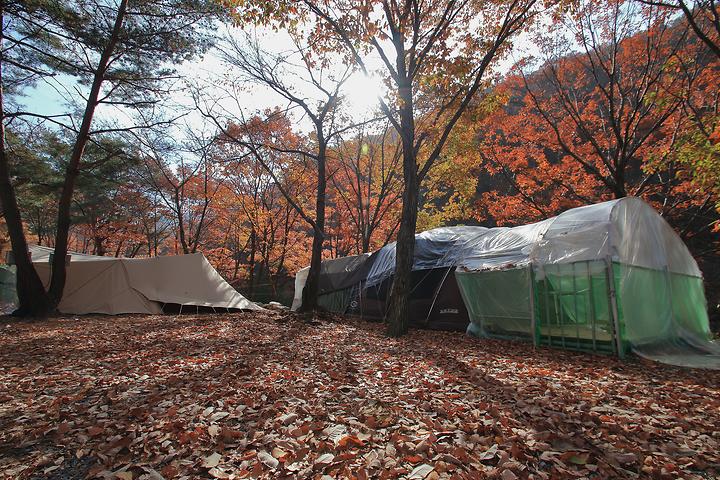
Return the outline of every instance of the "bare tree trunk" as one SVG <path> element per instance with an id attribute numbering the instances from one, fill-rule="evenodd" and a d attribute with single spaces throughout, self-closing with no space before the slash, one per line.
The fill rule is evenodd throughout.
<path id="1" fill-rule="evenodd" d="M 250 246 L 249 269 L 249 280 L 248 293 L 251 298 L 254 296 L 255 276 L 255 259 L 257 247 L 257 236 L 254 224 L 251 228 L 250 239 Z"/>
<path id="2" fill-rule="evenodd" d="M 327 146 L 324 139 L 320 137 L 319 140 L 317 160 L 318 176 L 316 202 L 316 210 L 315 227 L 313 233 L 312 253 L 310 267 L 306 284 L 303 290 L 302 299 L 302 304 L 299 311 L 307 312 L 312 311 L 317 309 L 317 299 L 319 291 L 319 285 L 322 256 L 322 252 L 325 236 L 324 232 L 327 182 L 326 175 L 326 158 Z"/>
<path id="3" fill-rule="evenodd" d="M 87 143 L 90 137 L 90 130 L 101 88 L 111 56 L 117 44 L 128 4 L 128 0 L 121 0 L 118 9 L 113 29 L 107 44 L 104 49 L 94 76 L 92 86 L 87 101 L 81 125 L 67 166 L 63 187 L 58 206 L 58 215 L 55 248 L 49 294 L 54 306 L 58 304 L 62 297 L 66 279 L 66 271 L 65 258 L 68 248 L 68 239 L 71 222 L 70 214 L 71 204 L 76 182 L 80 169 L 80 163 Z"/>
<path id="4" fill-rule="evenodd" d="M 396 262 L 393 282 L 390 294 L 390 302 L 387 318 L 387 335 L 394 337 L 399 337 L 408 331 L 408 303 L 411 286 L 411 273 L 414 260 L 415 234 L 418 210 L 419 185 L 417 174 L 416 161 L 412 147 L 403 146 L 404 184 L 401 222 L 396 243 Z"/>
<path id="5" fill-rule="evenodd" d="M 403 149 L 403 172 L 404 184 L 401 222 L 396 244 L 396 262 L 387 318 L 387 335 L 397 338 L 407 332 L 408 326 L 408 303 L 411 286 L 411 273 L 414 257 L 415 236 L 418 208 L 419 186 L 418 170 L 415 147 L 415 127 L 413 105 L 412 82 L 407 78 L 404 83 L 400 84 L 398 90 L 402 100 L 400 111 L 401 138 Z M 405 74 L 404 60 L 397 60 L 399 73 Z"/>
<path id="6" fill-rule="evenodd" d="M 104 256 L 106 252 L 104 244 L 105 239 L 99 236 L 95 236 L 94 239 L 94 254 L 100 256 Z"/>
<path id="7" fill-rule="evenodd" d="M 7 226 L 16 265 L 17 277 L 17 290 L 19 306 L 15 313 L 17 315 L 44 318 L 52 311 L 52 303 L 30 259 L 27 242 L 24 233 L 21 215 L 11 180 L 9 164 L 5 147 L 5 130 L 4 93 L 2 87 L 2 72 L 3 60 L 0 56 L 0 201 L 2 205 L 3 215 Z M 0 28 L 4 28 L 4 1 L 0 0 Z M 3 49 L 3 42 L 4 34 L 0 32 L 0 55 Z"/>

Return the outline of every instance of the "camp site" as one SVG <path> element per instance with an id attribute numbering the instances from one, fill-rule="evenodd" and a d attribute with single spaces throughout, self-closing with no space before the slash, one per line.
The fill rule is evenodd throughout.
<path id="1" fill-rule="evenodd" d="M 199 479 L 421 480 L 720 479 L 720 7 L 716 1 L 656 0 L 511 0 L 6 0 L 0 11 L 0 479 L 192 480 Z"/>

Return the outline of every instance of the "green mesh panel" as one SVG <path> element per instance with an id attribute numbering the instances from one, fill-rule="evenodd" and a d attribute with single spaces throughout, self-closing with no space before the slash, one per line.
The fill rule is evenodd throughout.
<path id="1" fill-rule="evenodd" d="M 674 318 L 679 327 L 705 340 L 709 340 L 713 337 L 709 327 L 707 307 L 702 278 L 695 277 L 679 274 L 670 274 L 672 299 L 671 300 Z"/>
<path id="2" fill-rule="evenodd" d="M 619 277 L 617 283 L 617 301 L 619 314 L 623 327 L 622 338 L 634 345 L 654 342 L 658 340 L 674 338 L 676 334 L 673 326 L 669 284 L 666 272 L 627 265 L 614 264 L 614 268 Z"/>
<path id="3" fill-rule="evenodd" d="M 471 324 L 471 331 L 480 335 L 532 339 L 531 303 L 529 290 L 531 270 L 527 268 L 498 271 L 470 272 L 462 272 L 456 271 L 455 275 L 462 295 L 469 313 Z"/>
<path id="4" fill-rule="evenodd" d="M 635 353 L 646 358 L 673 365 L 700 368 L 720 369 L 720 345 L 711 340 L 702 278 L 675 273 L 631 266 L 621 266 L 622 276 L 619 283 L 621 294 L 618 302 L 623 314 L 627 337 Z"/>
<path id="5" fill-rule="evenodd" d="M 625 331 L 625 338 L 634 345 L 638 345 L 670 341 L 674 342 L 683 335 L 691 335 L 696 339 L 709 340 L 711 336 L 708 319 L 702 279 L 682 274 L 624 265 L 616 266 L 620 272 L 618 286 L 618 303 Z"/>
<path id="6" fill-rule="evenodd" d="M 618 325 L 621 351 L 617 352 L 607 264 L 602 260 L 566 264 L 544 265 L 534 272 L 528 269 L 478 272 L 456 272 L 456 277 L 471 318 L 470 331 L 483 336 L 534 339 L 541 345 L 603 353 L 624 353 L 632 349 L 646 357 L 679 365 L 698 366 L 720 366 L 720 346 L 710 342 L 710 333 L 702 278 L 616 263 L 612 263 L 612 274 L 617 301 Z M 530 289 L 530 277 L 533 285 L 536 330 L 532 331 Z"/>
<path id="7" fill-rule="evenodd" d="M 597 260 L 568 264 L 544 265 L 536 276 L 535 286 L 536 298 L 536 318 L 539 344 L 597 352 L 614 352 L 614 329 L 608 285 L 608 279 L 605 262 Z"/>

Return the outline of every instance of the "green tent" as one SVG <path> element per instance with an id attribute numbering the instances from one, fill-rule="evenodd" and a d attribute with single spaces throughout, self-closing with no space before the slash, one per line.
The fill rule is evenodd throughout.
<path id="1" fill-rule="evenodd" d="M 712 342 L 701 273 L 695 261 L 680 238 L 654 209 L 637 198 L 626 198 L 574 209 L 540 223 L 506 230 L 502 236 L 514 236 L 523 258 L 512 255 L 509 263 L 502 263 L 502 251 L 495 250 L 496 255 L 466 255 L 457 271 L 456 276 L 471 317 L 470 331 L 480 336 L 525 339 L 536 344 L 588 351 L 612 353 L 622 357 L 629 351 L 655 360 L 682 366 L 720 368 L 720 346 Z"/>

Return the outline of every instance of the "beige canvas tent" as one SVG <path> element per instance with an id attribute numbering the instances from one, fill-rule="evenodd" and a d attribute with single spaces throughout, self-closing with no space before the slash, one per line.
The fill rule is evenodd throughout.
<path id="1" fill-rule="evenodd" d="M 228 309 L 261 310 L 259 306 L 246 299 L 224 280 L 201 253 L 185 255 L 144 258 L 117 258 L 71 253 L 67 271 L 67 280 L 62 300 L 58 307 L 60 312 L 70 314 L 87 314 L 91 313 L 112 314 L 134 313 L 157 314 L 162 313 L 164 305 L 179 305 Z M 38 246 L 30 246 L 31 258 L 36 270 L 47 287 L 51 273 L 50 256 L 54 249 Z"/>

